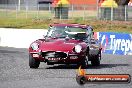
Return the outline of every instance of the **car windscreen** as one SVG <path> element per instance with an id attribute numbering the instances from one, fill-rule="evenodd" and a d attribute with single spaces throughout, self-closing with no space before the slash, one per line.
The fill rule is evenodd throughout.
<path id="1" fill-rule="evenodd" d="M 87 36 L 84 34 L 86 33 L 86 29 L 81 28 L 77 27 L 73 27 L 63 26 L 57 26 L 55 27 L 50 27 L 47 34 L 47 37 L 51 37 L 64 38 L 68 36 L 68 37 L 72 38 L 76 38 L 76 39 L 79 38 L 79 39 L 82 38 L 82 39 Z M 79 37 L 77 37 L 77 36 L 78 36 Z"/>

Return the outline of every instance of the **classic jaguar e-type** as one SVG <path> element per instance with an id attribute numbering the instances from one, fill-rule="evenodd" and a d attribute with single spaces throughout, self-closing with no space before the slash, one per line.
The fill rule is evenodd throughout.
<path id="1" fill-rule="evenodd" d="M 46 65 L 62 64 L 66 64 L 70 65 L 71 64 L 75 64 L 79 66 L 82 65 L 82 66 L 86 66 L 88 65 L 88 61 L 91 61 L 91 64 L 94 66 L 98 66 L 100 65 L 101 55 L 101 49 L 100 42 L 96 39 L 93 38 L 93 29 L 92 27 L 88 25 L 72 24 L 53 24 L 49 26 L 49 29 L 46 36 L 45 35 L 43 39 L 39 39 L 31 43 L 30 47 L 29 48 L 29 64 L 30 68 L 38 68 L 40 64 L 40 62 L 44 62 L 48 64 Z"/>

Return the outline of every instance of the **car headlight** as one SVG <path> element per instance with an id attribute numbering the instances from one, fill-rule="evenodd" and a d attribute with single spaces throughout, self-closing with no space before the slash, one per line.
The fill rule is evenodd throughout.
<path id="1" fill-rule="evenodd" d="M 31 43 L 31 47 L 33 50 L 37 50 L 39 47 L 38 43 L 33 43 L 32 45 Z"/>
<path id="2" fill-rule="evenodd" d="M 80 53 L 82 49 L 82 46 L 78 45 L 76 45 L 74 49 L 75 49 L 75 52 Z"/>

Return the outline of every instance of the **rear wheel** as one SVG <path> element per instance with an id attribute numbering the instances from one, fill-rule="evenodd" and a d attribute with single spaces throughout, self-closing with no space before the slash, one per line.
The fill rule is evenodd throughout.
<path id="1" fill-rule="evenodd" d="M 91 64 L 94 66 L 99 66 L 100 64 L 100 60 L 99 55 L 95 55 L 95 57 L 94 55 L 91 61 Z"/>
<path id="2" fill-rule="evenodd" d="M 29 54 L 29 64 L 30 68 L 38 68 L 40 64 L 40 61 L 33 58 L 31 54 Z"/>

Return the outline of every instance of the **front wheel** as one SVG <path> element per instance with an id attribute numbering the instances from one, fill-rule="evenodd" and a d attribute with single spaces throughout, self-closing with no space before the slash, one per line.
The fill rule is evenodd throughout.
<path id="1" fill-rule="evenodd" d="M 40 61 L 33 58 L 31 54 L 29 54 L 29 64 L 30 68 L 38 68 L 40 64 Z"/>
<path id="2" fill-rule="evenodd" d="M 82 62 L 79 62 L 78 66 L 82 66 L 82 68 L 84 68 L 88 66 L 88 56 L 87 55 L 80 61 Z"/>
<path id="3" fill-rule="evenodd" d="M 94 66 L 100 66 L 100 60 L 99 55 L 95 55 L 95 57 L 94 55 L 91 61 L 91 64 Z"/>

